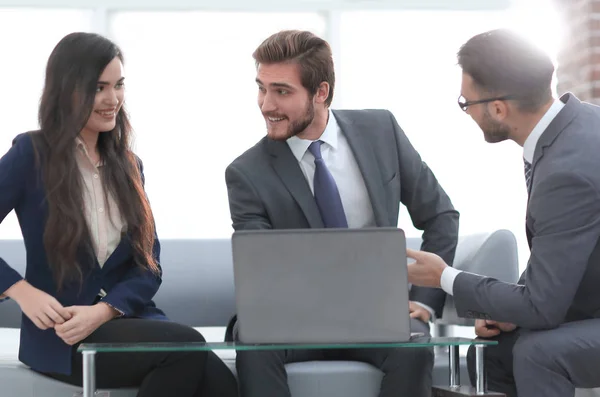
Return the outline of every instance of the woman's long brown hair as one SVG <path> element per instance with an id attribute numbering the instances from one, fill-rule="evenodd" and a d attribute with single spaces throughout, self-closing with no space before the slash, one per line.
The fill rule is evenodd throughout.
<path id="1" fill-rule="evenodd" d="M 87 33 L 72 33 L 63 38 L 54 49 L 49 58 L 46 70 L 45 84 L 39 108 L 39 120 L 41 131 L 32 135 L 40 163 L 47 196 L 48 215 L 44 233 L 44 243 L 47 257 L 59 289 L 66 283 L 82 280 L 84 263 L 79 263 L 80 254 L 94 255 L 87 222 L 84 215 L 83 186 L 82 177 L 76 161 L 75 140 L 86 124 L 93 110 L 98 80 L 105 67 L 117 56 L 123 62 L 123 57 L 119 48 L 109 40 L 99 35 Z M 133 260 L 134 264 L 158 274 L 159 266 L 153 255 L 153 248 L 155 241 L 155 228 L 153 216 L 144 191 L 139 161 L 130 148 L 132 130 L 125 110 L 122 106 L 116 118 L 116 126 L 112 131 L 99 133 L 98 150 L 103 165 L 102 180 L 107 195 L 112 193 L 123 219 L 127 224 L 127 235 L 133 249 Z M 85 264 L 96 263 L 93 259 Z"/>

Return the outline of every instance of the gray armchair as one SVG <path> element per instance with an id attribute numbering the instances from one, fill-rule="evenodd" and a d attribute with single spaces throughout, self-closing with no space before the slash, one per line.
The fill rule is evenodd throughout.
<path id="1" fill-rule="evenodd" d="M 513 233 L 507 230 L 500 230 L 489 233 L 484 233 L 460 236 L 453 266 L 457 269 L 493 277 L 506 282 L 516 282 L 519 277 L 517 243 Z M 435 322 L 432 333 L 437 336 L 449 336 L 453 334 L 452 330 L 459 326 L 474 326 L 474 320 L 457 317 L 453 297 L 447 295 L 442 317 Z M 449 376 L 449 348 L 437 348 L 433 375 L 434 385 L 448 385 L 450 381 Z M 464 384 L 469 381 L 465 357 L 458 357 L 459 369 L 459 380 Z M 407 247 L 416 249 L 420 247 L 421 239 L 417 238 L 407 239 Z"/>
<path id="2" fill-rule="evenodd" d="M 453 267 L 460 270 L 483 275 L 507 282 L 516 283 L 519 278 L 519 268 L 517 243 L 514 234 L 507 230 L 499 230 L 494 232 L 470 235 L 461 237 L 458 244 Z M 474 326 L 474 319 L 458 318 L 452 296 L 447 296 L 442 317 L 435 324 L 441 327 L 453 325 Z"/>

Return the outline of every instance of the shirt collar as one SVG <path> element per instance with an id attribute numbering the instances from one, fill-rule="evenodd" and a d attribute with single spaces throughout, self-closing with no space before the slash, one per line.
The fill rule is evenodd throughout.
<path id="1" fill-rule="evenodd" d="M 76 136 L 75 141 L 76 150 L 79 150 L 82 155 L 93 165 L 96 167 L 100 167 L 104 165 L 103 161 L 98 162 L 97 164 L 93 164 L 93 163 L 89 154 L 87 147 L 83 141 L 79 136 Z"/>
<path id="2" fill-rule="evenodd" d="M 532 164 L 537 143 L 543 133 L 565 105 L 561 100 L 557 99 L 553 103 L 528 136 L 523 146 L 523 157 L 528 163 Z"/>
<path id="3" fill-rule="evenodd" d="M 319 139 L 332 148 L 336 150 L 338 146 L 338 141 L 339 127 L 331 109 L 328 111 L 328 120 L 326 128 Z M 308 148 L 313 141 L 293 136 L 286 141 L 297 161 L 301 161 Z"/>
<path id="4" fill-rule="evenodd" d="M 86 146 L 79 136 L 78 135 L 75 139 L 75 144 L 77 149 L 82 151 L 84 154 L 88 155 L 87 147 Z"/>

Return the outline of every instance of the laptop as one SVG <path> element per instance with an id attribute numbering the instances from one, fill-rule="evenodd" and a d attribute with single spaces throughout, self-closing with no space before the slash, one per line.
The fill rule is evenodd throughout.
<path id="1" fill-rule="evenodd" d="M 359 229 L 309 229 L 240 231 L 233 234 L 232 243 L 238 326 L 238 337 L 241 342 L 254 344 L 277 343 L 289 344 L 298 343 L 379 343 L 407 341 L 411 338 L 409 313 L 406 244 L 404 231 L 397 228 L 363 228 Z"/>

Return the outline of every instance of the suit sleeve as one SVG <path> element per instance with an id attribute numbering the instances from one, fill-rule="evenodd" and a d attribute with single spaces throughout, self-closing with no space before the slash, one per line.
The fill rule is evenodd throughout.
<path id="1" fill-rule="evenodd" d="M 593 184 L 584 177 L 567 172 L 555 174 L 540 182 L 530 199 L 529 207 L 535 230 L 529 262 L 523 279 L 524 285 L 506 283 L 490 278 L 468 273 L 462 273 L 456 277 L 453 289 L 455 303 L 459 316 L 491 319 L 513 323 L 519 326 L 530 329 L 551 329 L 562 323 L 578 289 L 591 257 L 599 243 L 600 233 L 600 194 Z"/>
<path id="2" fill-rule="evenodd" d="M 154 258 L 159 265 L 159 275 L 147 270 L 133 264 L 122 280 L 113 287 L 102 300 L 104 302 L 108 304 L 125 316 L 132 316 L 143 309 L 152 299 L 158 290 L 162 282 L 162 270 L 160 267 L 160 241 L 155 233 L 155 240 L 152 253 Z M 138 163 L 143 184 L 144 183 L 143 164 L 138 157 Z"/>
<path id="3" fill-rule="evenodd" d="M 13 139 L 13 145 L 9 151 L 0 159 L 0 223 L 4 220 L 7 215 L 16 207 L 25 193 L 27 177 L 34 167 L 35 159 L 31 137 L 26 134 L 22 134 Z M 21 275 L 0 257 L 0 294 L 2 294 L 13 285 L 22 279 Z"/>
<path id="4" fill-rule="evenodd" d="M 399 161 L 401 188 L 401 201 L 407 208 L 414 226 L 418 229 L 423 231 L 421 250 L 434 253 L 442 257 L 447 264 L 451 265 L 454 259 L 458 238 L 459 214 L 454 208 L 450 199 L 438 182 L 430 168 L 425 164 L 400 127 L 392 114 L 390 112 L 391 122 L 394 129 Z M 444 291 L 440 289 L 412 286 L 410 293 L 411 300 L 425 304 L 433 309 L 437 317 L 441 317 L 446 295 Z"/>
<path id="5" fill-rule="evenodd" d="M 240 168 L 234 163 L 227 167 L 225 174 L 232 224 L 234 230 L 271 229 L 272 226 L 265 208 L 255 188 Z"/>

